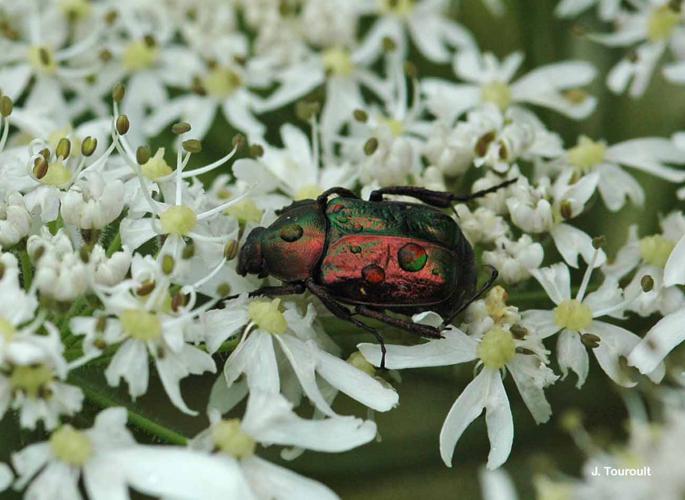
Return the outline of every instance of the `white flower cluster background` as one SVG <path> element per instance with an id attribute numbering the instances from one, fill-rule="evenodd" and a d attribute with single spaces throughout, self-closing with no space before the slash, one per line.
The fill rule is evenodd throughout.
<path id="1" fill-rule="evenodd" d="M 685 349 L 685 114 L 685 3 L 681 0 L 463 0 L 0 0 L 0 494 L 1 498 L 125 500 L 139 496 L 170 499 L 471 498 L 610 499 L 680 499 L 685 495 Z M 424 339 L 378 324 L 388 346 L 383 369 L 380 345 L 365 331 L 334 317 L 314 295 L 247 295 L 260 287 L 281 285 L 277 279 L 237 273 L 237 257 L 250 231 L 272 224 L 279 209 L 337 186 L 366 197 L 381 186 L 415 186 L 464 196 L 507 182 L 505 187 L 448 210 L 474 249 L 481 283 L 490 265 L 500 273 L 497 282 L 434 339 Z M 602 467 L 651 467 L 651 476 L 593 476 Z M 410 319 L 419 325 L 440 326 L 444 319 L 428 309 Z"/>

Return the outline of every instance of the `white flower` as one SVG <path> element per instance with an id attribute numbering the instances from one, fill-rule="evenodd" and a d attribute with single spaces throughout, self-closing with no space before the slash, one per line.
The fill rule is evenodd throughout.
<path id="1" fill-rule="evenodd" d="M 511 284 L 523 281 L 529 278 L 531 269 L 536 269 L 541 265 L 544 255 L 542 245 L 533 241 L 529 235 L 524 234 L 517 240 L 511 240 L 505 236 L 499 237 L 495 240 L 495 250 L 483 252 L 483 262 L 491 265 L 497 269 L 500 275 L 505 282 Z"/>
<path id="2" fill-rule="evenodd" d="M 587 267 L 580 286 L 574 298 L 571 297 L 570 273 L 568 266 L 562 263 L 531 271 L 556 306 L 553 310 L 528 310 L 523 313 L 523 321 L 525 325 L 531 325 L 544 338 L 561 331 L 557 343 L 557 358 L 564 378 L 570 369 L 578 375 L 577 387 L 582 387 L 588 374 L 589 362 L 586 347 L 590 347 L 603 371 L 617 384 L 630 388 L 636 384 L 621 366 L 620 358 L 627 356 L 640 341 L 638 336 L 622 327 L 596 319 L 605 316 L 615 316 L 623 311 L 629 301 L 624 300 L 622 292 L 612 280 L 606 280 L 597 290 L 586 295 L 594 262 L 599 254 L 597 249 L 592 263 Z M 650 378 L 659 381 L 663 375 L 663 367 L 656 367 L 649 374 Z"/>
<path id="3" fill-rule="evenodd" d="M 329 385 L 372 409 L 379 411 L 388 411 L 397 404 L 398 395 L 391 387 L 358 368 L 328 352 L 323 346 L 328 342 L 313 323 L 315 315 L 313 305 L 309 305 L 304 317 L 291 305 L 282 313 L 280 299 L 267 300 L 261 299 L 249 301 L 243 296 L 226 303 L 223 325 L 220 318 L 214 318 L 214 327 L 207 342 L 210 347 L 216 348 L 227 338 L 233 335 L 244 326 L 240 342 L 228 359 L 224 367 L 225 380 L 229 390 L 243 373 L 246 377 L 249 390 L 262 390 L 272 393 L 279 393 L 286 384 L 280 373 L 278 359 L 285 361 L 292 371 L 286 370 L 284 375 L 290 377 L 294 375 L 302 390 L 318 411 L 327 416 L 336 416 L 317 381 L 319 377 Z"/>
<path id="4" fill-rule="evenodd" d="M 74 248 L 67 234 L 61 229 L 53 236 L 46 226 L 42 226 L 40 235 L 34 234 L 27 239 L 27 251 L 34 261 L 35 269 L 33 284 L 41 293 L 58 301 L 63 302 L 71 301 L 83 294 L 89 288 L 89 272 L 88 267 L 79 254 Z"/>
<path id="5" fill-rule="evenodd" d="M 551 414 L 551 409 L 544 395 L 543 388 L 553 383 L 558 377 L 547 367 L 546 352 L 536 332 L 527 332 L 523 339 L 516 337 L 505 323 L 495 323 L 483 336 L 474 338 L 451 326 L 442 332 L 444 338 L 409 347 L 393 345 L 387 346 L 386 365 L 388 369 L 395 369 L 450 365 L 479 360 L 480 371 L 459 396 L 449 411 L 440 433 L 440 454 L 446 465 L 451 466 L 454 449 L 464 430 L 484 411 L 490 444 L 487 467 L 492 470 L 502 465 L 510 454 L 514 433 L 513 422 L 508 399 L 502 380 L 504 369 L 510 373 L 526 405 L 537 423 L 546 422 Z M 377 345 L 359 344 L 359 349 L 366 358 L 377 367 L 380 363 L 381 353 Z M 428 316 L 423 314 L 413 319 L 420 320 Z"/>
<path id="6" fill-rule="evenodd" d="M 348 450 L 371 441 L 376 435 L 375 423 L 352 417 L 336 417 L 313 420 L 302 419 L 292 411 L 292 405 L 281 395 L 257 390 L 250 393 L 243 419 L 221 419 L 219 410 L 211 409 L 209 413 L 211 425 L 190 443 L 190 447 L 211 454 L 215 460 L 234 464 L 238 466 L 256 499 L 337 498 L 335 494 L 325 486 L 258 457 L 255 452 L 258 444 L 265 446 L 278 445 L 292 446 L 324 452 L 338 452 Z"/>
<path id="7" fill-rule="evenodd" d="M 513 223 L 525 231 L 532 233 L 549 232 L 557 249 L 567 263 L 573 267 L 577 267 L 579 254 L 587 264 L 592 260 L 595 251 L 591 237 L 581 230 L 565 222 L 582 214 L 586 204 L 594 192 L 599 179 L 597 174 L 589 174 L 574 182 L 572 172 L 566 170 L 557 178 L 552 186 L 548 185 L 549 179 L 545 177 L 541 179 L 537 187 L 530 186 L 526 177 L 520 177 L 517 183 L 508 188 L 511 195 L 506 202 Z M 599 255 L 593 265 L 600 265 L 605 262 L 606 256 L 603 250 L 599 250 Z"/>
<path id="8" fill-rule="evenodd" d="M 4 202 L 0 203 L 0 246 L 7 248 L 13 246 L 30 233 L 32 218 L 26 207 L 24 200 L 21 194 L 17 192 L 12 192 L 7 195 Z"/>
<path id="9" fill-rule="evenodd" d="M 74 225 L 81 229 L 101 229 L 119 217 L 124 207 L 124 184 L 118 179 L 107 182 L 101 173 L 93 171 L 85 172 L 83 176 L 76 181 L 62 197 L 60 212 L 65 223 Z"/>
<path id="10" fill-rule="evenodd" d="M 99 245 L 95 245 L 88 256 L 88 263 L 96 285 L 113 286 L 123 281 L 127 274 L 131 265 L 132 255 L 130 251 L 126 248 L 120 251 L 117 251 L 108 256 L 104 248 Z"/>
<path id="11" fill-rule="evenodd" d="M 49 322 L 43 323 L 44 315 L 36 312 L 38 302 L 33 294 L 24 292 L 19 285 L 16 259 L 11 254 L 3 254 L 0 261 L 3 272 L 0 278 L 0 416 L 5 414 L 8 408 L 19 411 L 19 420 L 22 427 L 34 429 L 40 419 L 48 430 L 58 425 L 60 415 L 71 415 L 81 409 L 83 395 L 80 389 L 63 383 L 67 375 L 68 367 L 62 355 L 63 349 L 58 330 Z M 47 330 L 47 335 L 37 333 L 42 326 Z"/>
<path id="12" fill-rule="evenodd" d="M 473 48 L 475 44 L 470 33 L 463 27 L 450 19 L 447 14 L 448 4 L 447 0 L 423 0 L 419 1 L 409 0 L 363 0 L 361 7 L 365 12 L 381 14 L 371 28 L 369 36 L 378 38 L 389 37 L 397 46 L 398 58 L 404 59 L 409 49 L 409 37 L 421 53 L 432 62 L 448 62 L 451 48 Z"/>
<path id="13" fill-rule="evenodd" d="M 639 170 L 669 181 L 678 183 L 685 181 L 685 172 L 665 165 L 665 163 L 681 164 L 685 163 L 685 156 L 673 140 L 655 137 L 649 137 L 629 140 L 609 146 L 601 141 L 594 141 L 584 136 L 580 136 L 577 145 L 567 151 L 565 159 L 568 165 L 581 174 L 596 171 L 599 176 L 598 188 L 604 202 L 610 210 L 617 211 L 624 205 L 626 197 L 641 207 L 644 202 L 644 191 L 638 182 L 620 167 L 622 165 Z"/>
<path id="14" fill-rule="evenodd" d="M 130 396 L 135 398 L 147 392 L 149 376 L 149 357 L 151 357 L 166 392 L 172 403 L 182 411 L 192 415 L 197 414 L 185 404 L 180 391 L 180 381 L 190 375 L 216 371 L 216 366 L 210 355 L 186 341 L 186 331 L 192 319 L 215 303 L 211 301 L 195 309 L 195 290 L 183 289 L 171 298 L 169 277 L 150 256 L 144 258 L 137 254 L 133 258 L 132 271 L 133 279 L 108 290 L 95 285 L 94 289 L 106 310 L 91 317 L 77 317 L 70 320 L 70 329 L 74 334 L 86 336 L 87 351 L 81 364 L 99 355 L 106 346 L 120 344 L 105 371 L 105 376 L 109 385 L 117 386 L 122 378 L 128 383 Z"/>
<path id="15" fill-rule="evenodd" d="M 473 212 L 464 204 L 460 204 L 456 206 L 456 212 L 459 222 L 459 226 L 466 236 L 469 241 L 472 245 L 483 242 L 493 242 L 499 238 L 503 237 L 508 231 L 509 227 L 503 218 L 487 208 L 483 207 L 476 208 Z"/>
<path id="16" fill-rule="evenodd" d="M 422 81 L 422 91 L 426 94 L 428 107 L 435 115 L 449 120 L 453 120 L 468 110 L 486 103 L 491 103 L 497 106 L 503 111 L 511 106 L 519 104 L 531 104 L 552 109 L 575 119 L 586 118 L 596 107 L 596 99 L 578 89 L 593 81 L 596 71 L 591 64 L 580 61 L 569 61 L 552 64 L 538 68 L 523 76 L 514 82 L 511 81 L 523 61 L 523 55 L 518 52 L 511 54 L 501 63 L 490 53 L 482 54 L 476 50 L 465 50 L 458 52 L 453 61 L 454 72 L 462 80 L 468 82 L 458 84 L 435 78 L 427 78 Z"/>
<path id="17" fill-rule="evenodd" d="M 635 10 L 627 11 L 623 10 L 614 18 L 615 32 L 606 34 L 592 34 L 591 39 L 611 47 L 632 47 L 630 53 L 614 66 L 607 76 L 607 85 L 613 92 L 622 93 L 627 89 L 632 97 L 641 96 L 646 90 L 655 67 L 669 45 L 675 46 L 676 40 L 685 36 L 680 2 L 670 2 L 666 0 L 639 0 L 633 3 Z"/>

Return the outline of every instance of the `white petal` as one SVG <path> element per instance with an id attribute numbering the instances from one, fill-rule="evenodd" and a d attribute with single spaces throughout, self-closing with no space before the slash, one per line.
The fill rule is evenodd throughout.
<path id="1" fill-rule="evenodd" d="M 134 250 L 141 246 L 141 245 L 155 236 L 156 232 L 152 224 L 152 219 L 149 218 L 137 219 L 124 218 L 120 224 L 120 233 L 123 244 L 130 250 Z"/>
<path id="2" fill-rule="evenodd" d="M 7 489 L 13 480 L 14 476 L 9 466 L 3 463 L 0 463 L 0 492 L 1 492 Z"/>
<path id="3" fill-rule="evenodd" d="M 513 482 L 503 469 L 493 470 L 481 469 L 479 472 L 479 477 L 482 489 L 483 500 L 517 500 L 518 498 Z"/>
<path id="4" fill-rule="evenodd" d="M 299 381 L 306 395 L 319 411 L 328 416 L 335 416 L 336 414 L 325 399 L 322 394 L 316 380 L 317 352 L 318 348 L 313 341 L 305 343 L 291 335 L 277 335 L 276 338 L 280 345 Z"/>
<path id="5" fill-rule="evenodd" d="M 542 286 L 552 301 L 556 304 L 571 298 L 570 279 L 570 275 L 568 267 L 562 263 L 558 263 L 551 266 L 544 268 L 530 270 L 530 272 Z"/>
<path id="6" fill-rule="evenodd" d="M 552 409 L 545 396 L 543 388 L 538 385 L 536 378 L 532 375 L 535 371 L 544 370 L 552 371 L 545 366 L 539 367 L 540 361 L 534 356 L 516 356 L 507 366 L 526 405 L 537 424 L 543 423 L 548 421 L 552 413 Z"/>
<path id="7" fill-rule="evenodd" d="M 319 355 L 319 364 L 317 371 L 329 384 L 368 407 L 381 412 L 388 411 L 397 405 L 399 397 L 395 390 L 391 386 L 382 383 L 377 379 L 358 369 L 345 361 L 326 352 L 322 351 Z"/>
<path id="8" fill-rule="evenodd" d="M 514 435 L 513 420 L 506 392 L 499 372 L 492 372 L 494 373 L 485 405 L 487 431 L 490 443 L 490 451 L 488 456 L 487 469 L 495 469 L 503 464 L 510 454 Z"/>
<path id="9" fill-rule="evenodd" d="M 197 412 L 189 409 L 185 403 L 181 394 L 180 387 L 180 381 L 191 374 L 200 374 L 206 372 L 216 372 L 216 367 L 214 361 L 209 354 L 193 346 L 185 344 L 181 353 L 177 354 L 170 352 L 165 353 L 163 357 L 154 357 L 155 363 L 163 386 L 172 403 L 183 412 L 192 415 L 197 415 Z"/>
<path id="10" fill-rule="evenodd" d="M 248 399 L 247 408 L 242 423 L 244 430 L 256 439 L 266 445 L 274 444 L 296 446 L 318 451 L 331 452 L 346 451 L 366 443 L 374 439 L 376 434 L 376 424 L 371 421 L 366 421 L 353 417 L 336 417 L 320 419 L 303 419 L 292 411 L 292 406 L 281 394 L 271 394 L 260 391 L 253 391 Z"/>
<path id="11" fill-rule="evenodd" d="M 489 391 L 494 378 L 500 378 L 498 372 L 484 368 L 467 386 L 462 392 L 452 406 L 447 415 L 440 432 L 440 456 L 448 467 L 452 467 L 452 459 L 455 447 L 459 439 L 465 430 L 481 413 L 485 407 Z"/>
<path id="12" fill-rule="evenodd" d="M 323 484 L 300 475 L 283 467 L 268 462 L 256 456 L 241 461 L 246 478 L 259 498 L 278 500 L 337 500 L 338 496 Z"/>
<path id="13" fill-rule="evenodd" d="M 224 376 L 229 387 L 236 381 L 241 374 L 245 372 L 250 389 L 257 389 L 274 392 L 280 392 L 280 381 L 277 363 L 271 335 L 260 330 L 255 330 L 231 353 L 224 366 Z"/>
<path id="14" fill-rule="evenodd" d="M 592 260 L 595 250 L 593 246 L 592 239 L 588 234 L 577 228 L 565 223 L 562 223 L 557 225 L 550 231 L 557 249 L 567 263 L 574 268 L 578 268 L 578 255 L 582 256 L 584 261 L 589 264 Z M 606 260 L 606 254 L 600 249 L 595 267 L 602 265 Z"/>
<path id="15" fill-rule="evenodd" d="M 540 338 L 544 338 L 548 337 L 558 332 L 561 328 L 555 323 L 554 316 L 554 312 L 547 310 L 527 310 L 522 312 L 522 321 L 525 326 L 530 326 Z"/>
<path id="16" fill-rule="evenodd" d="M 598 188 L 604 202 L 609 210 L 613 211 L 617 211 L 624 205 L 626 197 L 630 199 L 635 205 L 643 206 L 645 197 L 644 191 L 640 185 L 634 177 L 616 165 L 605 163 L 600 166 L 600 180 Z"/>
<path id="17" fill-rule="evenodd" d="M 118 386 L 121 377 L 129 384 L 129 394 L 134 398 L 145 393 L 148 386 L 148 354 L 144 343 L 140 341 L 129 339 L 122 344 L 114 355 L 110 363 L 105 371 L 105 376 L 109 385 L 114 387 Z"/>
<path id="18" fill-rule="evenodd" d="M 220 414 L 226 414 L 231 410 L 247 396 L 248 392 L 247 382 L 243 380 L 233 383 L 230 387 L 226 384 L 226 380 L 225 376 L 221 375 L 215 380 L 211 390 L 209 400 L 207 406 L 208 410 L 218 410 Z"/>
<path id="19" fill-rule="evenodd" d="M 470 361 L 476 358 L 477 342 L 466 334 L 455 328 L 451 328 L 442 332 L 444 339 L 433 339 L 419 345 L 409 346 L 387 345 L 386 368 L 391 369 L 396 369 L 451 365 Z M 375 344 L 358 344 L 358 348 L 369 362 L 380 367 L 381 357 L 380 345 Z"/>
<path id="20" fill-rule="evenodd" d="M 566 378 L 569 368 L 579 376 L 575 387 L 579 388 L 583 385 L 587 376 L 589 368 L 589 358 L 585 347 L 582 343 L 578 333 L 570 330 L 565 330 L 558 336 L 557 349 L 557 357 L 559 365 L 563 375 L 562 379 Z"/>
<path id="21" fill-rule="evenodd" d="M 84 485 L 89 498 L 100 500 L 130 500 L 128 486 L 121 471 L 113 467 L 105 453 L 105 456 L 97 455 L 93 457 L 84 465 L 83 472 Z"/>
<path id="22" fill-rule="evenodd" d="M 677 243 L 670 255 L 666 263 L 664 270 L 664 276 L 663 280 L 664 286 L 685 285 L 685 235 L 683 235 Z"/>
<path id="23" fill-rule="evenodd" d="M 237 462 L 222 456 L 212 456 L 185 448 L 172 446 L 158 446 L 146 445 L 111 451 L 107 454 L 113 469 L 119 471 L 131 487 L 145 494 L 180 499 L 222 500 L 235 498 L 248 499 L 253 497 Z"/>
<path id="24" fill-rule="evenodd" d="M 428 107 L 432 113 L 450 122 L 460 116 L 466 111 L 476 106 L 480 101 L 481 95 L 481 91 L 478 86 L 469 84 L 455 84 L 441 79 L 427 78 L 421 81 L 422 90 L 426 97 L 426 102 Z"/>
<path id="25" fill-rule="evenodd" d="M 628 360 L 629 364 L 639 369 L 641 373 L 646 374 L 652 372 L 666 356 L 669 352 L 685 340 L 685 308 L 664 317 L 651 328 L 640 342 L 628 356 Z"/>
<path id="26" fill-rule="evenodd" d="M 640 341 L 640 337 L 623 328 L 611 324 L 598 321 L 593 321 L 588 331 L 597 335 L 600 337 L 599 346 L 593 349 L 596 359 L 605 373 L 616 383 L 625 387 L 632 387 L 636 385 L 635 381 L 631 380 L 622 368 L 619 361 L 619 357 L 627 357 L 632 350 Z"/>

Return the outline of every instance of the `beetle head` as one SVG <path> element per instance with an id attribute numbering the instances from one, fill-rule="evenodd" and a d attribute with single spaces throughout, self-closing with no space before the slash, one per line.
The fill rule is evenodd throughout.
<path id="1" fill-rule="evenodd" d="M 240 251 L 238 259 L 237 271 L 242 277 L 248 274 L 256 274 L 262 278 L 267 276 L 268 274 L 265 268 L 265 263 L 262 251 L 262 240 L 266 230 L 264 227 L 256 227 L 249 233 L 243 246 Z"/>

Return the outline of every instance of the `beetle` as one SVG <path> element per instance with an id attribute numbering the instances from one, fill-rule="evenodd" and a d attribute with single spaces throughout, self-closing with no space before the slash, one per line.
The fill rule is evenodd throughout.
<path id="1" fill-rule="evenodd" d="M 466 196 L 409 186 L 383 187 L 372 192 L 368 200 L 363 200 L 347 188 L 335 187 L 327 190 L 315 199 L 298 201 L 278 212 L 279 218 L 268 227 L 256 227 L 249 233 L 239 253 L 237 270 L 240 275 L 255 274 L 261 277 L 273 276 L 283 283 L 279 286 L 267 286 L 251 292 L 249 296 L 301 294 L 308 290 L 319 299 L 332 314 L 373 334 L 380 343 L 382 353 L 381 368 L 385 365 L 385 345 L 379 332 L 358 317 L 371 318 L 413 334 L 430 338 L 441 338 L 440 328 L 411 322 L 409 315 L 431 309 L 445 318 L 443 325 L 447 324 L 488 289 L 497 278 L 497 272 L 493 267 L 490 278 L 476 291 L 477 274 L 474 252 L 455 220 L 442 210 L 458 202 L 467 202 L 512 184 L 515 179 Z M 384 195 L 402 195 L 411 197 L 423 203 L 386 200 Z M 388 315 L 387 311 L 399 313 L 402 317 Z"/>

